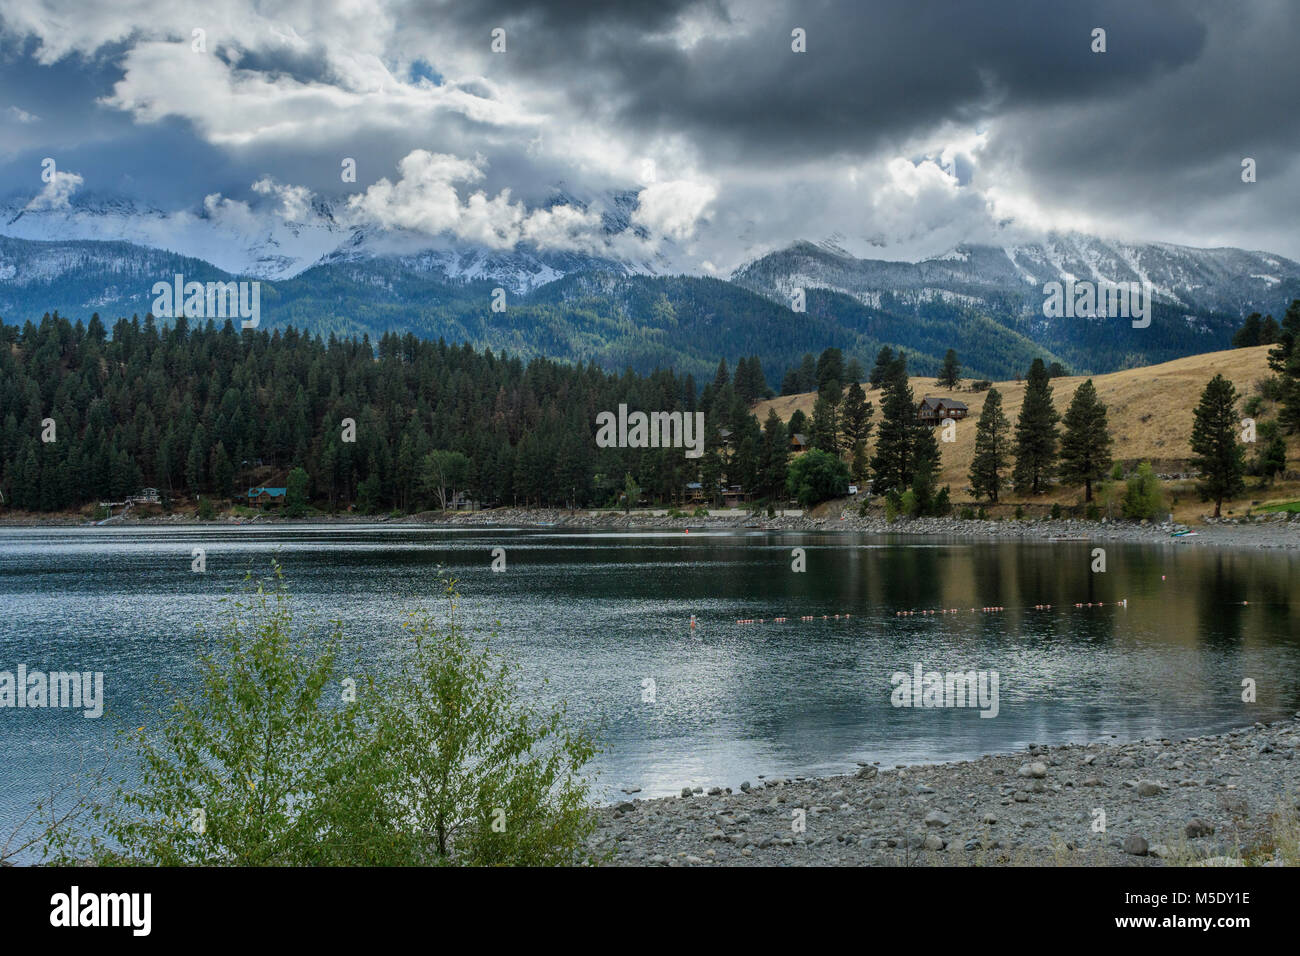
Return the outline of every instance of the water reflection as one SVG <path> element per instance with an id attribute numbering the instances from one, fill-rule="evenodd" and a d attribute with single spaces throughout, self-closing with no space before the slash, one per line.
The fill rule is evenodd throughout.
<path id="1" fill-rule="evenodd" d="M 338 616 L 347 623 L 350 652 L 377 669 L 401 646 L 397 623 L 411 603 L 436 601 L 440 564 L 461 579 L 466 619 L 521 665 L 525 692 L 545 699 L 566 698 L 577 718 L 602 726 L 606 750 L 597 761 L 603 797 L 633 785 L 649 795 L 675 792 L 688 783 L 736 785 L 759 774 L 808 774 L 850 770 L 858 759 L 897 763 L 962 758 L 1039 742 L 1203 733 L 1295 711 L 1300 705 L 1300 647 L 1291 590 L 1300 558 L 1293 554 L 1216 550 L 1183 542 L 1146 546 L 1037 541 L 999 542 L 821 533 L 641 533 L 326 526 L 169 529 L 0 530 L 0 670 L 26 665 L 106 671 L 110 709 L 128 724 L 157 696 L 156 676 L 183 684 L 192 677 L 194 622 L 215 620 L 219 600 L 250 566 L 260 569 L 278 555 L 302 611 L 318 623 Z M 0 825 L 11 819 L 82 749 L 103 750 L 114 725 L 54 712 L 0 710 Z M 891 708 L 889 675 L 918 663 L 935 670 L 997 670 L 1001 676 L 1000 715 L 989 721 L 973 711 Z M 190 573 L 190 549 L 207 548 L 207 574 Z M 1258 702 L 1240 701 L 1243 676 L 1258 681 Z M 491 550 L 506 547 L 507 572 L 491 573 Z M 641 703 L 641 681 L 656 680 L 656 703 Z M 1106 548 L 1106 572 L 1092 571 L 1094 545 Z M 807 572 L 790 570 L 795 547 L 805 549 Z M 946 609 L 957 614 L 896 614 Z"/>

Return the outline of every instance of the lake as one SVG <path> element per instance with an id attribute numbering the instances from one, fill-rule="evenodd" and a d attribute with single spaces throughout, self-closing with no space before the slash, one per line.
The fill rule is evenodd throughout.
<path id="1" fill-rule="evenodd" d="M 566 699 L 576 720 L 600 726 L 604 751 L 595 762 L 597 798 L 609 801 L 638 786 L 642 797 L 678 793 L 683 786 L 738 786 L 743 779 L 850 772 L 860 760 L 892 765 L 966 758 L 1043 743 L 1204 734 L 1300 710 L 1300 625 L 1290 592 L 1300 576 L 1300 555 L 1195 547 L 1190 541 L 1153 545 L 1105 543 L 1106 571 L 1094 572 L 1091 543 L 994 541 L 828 533 L 710 532 L 603 532 L 384 525 L 0 528 L 0 669 L 103 671 L 108 712 L 98 720 L 70 710 L 0 708 L 0 841 L 34 799 L 79 761 L 101 761 L 118 727 L 138 725 L 144 707 L 162 700 L 156 679 L 192 685 L 196 624 L 217 624 L 224 598 L 250 568 L 261 573 L 277 557 L 304 621 L 344 620 L 351 652 L 380 667 L 402 641 L 397 624 L 410 606 L 439 606 L 438 566 L 459 578 L 464 619 L 521 668 L 525 694 L 545 700 Z M 993 720 L 971 708 L 895 707 L 891 674 L 987 670 L 999 676 L 999 707 Z M 190 571 L 194 547 L 206 549 L 206 573 Z M 1256 702 L 1242 702 L 1242 680 L 1255 681 Z M 493 548 L 504 548 L 505 571 L 492 571 Z M 798 547 L 807 570 L 793 571 Z"/>

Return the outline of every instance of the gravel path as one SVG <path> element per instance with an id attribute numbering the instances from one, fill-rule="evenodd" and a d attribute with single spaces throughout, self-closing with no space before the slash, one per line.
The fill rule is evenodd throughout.
<path id="1" fill-rule="evenodd" d="M 1300 808 L 1300 720 L 1292 719 L 1206 737 L 1028 748 L 1027 752 L 947 764 L 885 769 L 866 765 L 855 775 L 803 780 L 754 780 L 740 790 L 684 791 L 681 797 L 626 801 L 598 810 L 599 825 L 590 843 L 614 865 L 1187 865 L 1296 864 L 1297 812 Z"/>

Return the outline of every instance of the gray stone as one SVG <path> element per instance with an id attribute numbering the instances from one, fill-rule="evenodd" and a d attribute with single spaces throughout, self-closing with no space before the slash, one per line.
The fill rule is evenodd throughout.
<path id="1" fill-rule="evenodd" d="M 1234 814 L 1243 815 L 1250 813 L 1246 796 L 1231 792 L 1226 792 L 1218 794 L 1217 803 L 1219 808 Z"/>
<path id="2" fill-rule="evenodd" d="M 1134 835 L 1130 835 L 1123 841 L 1123 850 L 1126 854 L 1138 856 L 1145 856 L 1149 853 L 1148 843 L 1146 839 L 1140 836 Z"/>

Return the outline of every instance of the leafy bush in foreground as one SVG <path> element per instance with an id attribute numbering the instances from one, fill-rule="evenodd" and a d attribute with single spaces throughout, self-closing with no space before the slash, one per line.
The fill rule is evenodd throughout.
<path id="1" fill-rule="evenodd" d="M 309 865 L 552 864 L 586 862 L 585 840 L 594 826 L 580 769 L 596 752 L 589 736 L 569 729 L 563 707 L 543 712 L 519 702 L 512 669 L 469 638 L 456 619 L 455 581 L 445 581 L 448 616 L 442 629 L 428 612 L 412 612 L 404 626 L 412 643 L 392 678 L 345 675 L 337 664 L 342 632 L 336 624 L 321 650 L 312 652 L 295 624 L 279 566 L 270 589 L 258 583 L 247 599 L 232 601 L 230 616 L 199 660 L 200 688 L 191 699 L 176 693 L 157 730 L 142 727 L 126 735 L 121 748 L 139 763 L 137 779 L 119 784 L 111 800 L 93 809 L 99 830 L 85 840 L 66 840 L 55 855 L 62 863 L 88 859 L 111 865 Z"/>

